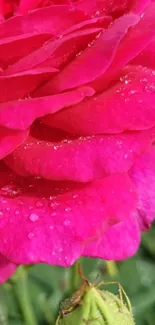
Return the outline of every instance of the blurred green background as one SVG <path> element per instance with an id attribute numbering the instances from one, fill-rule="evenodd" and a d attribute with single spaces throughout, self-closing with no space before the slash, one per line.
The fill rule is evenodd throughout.
<path id="1" fill-rule="evenodd" d="M 65 297 L 69 295 L 69 288 L 73 287 L 73 268 L 67 269 L 42 264 L 29 267 L 27 267 L 26 272 L 19 268 L 13 279 L 0 286 L 0 325 L 27 325 L 25 319 L 29 316 L 31 325 L 54 325 L 60 302 Z M 135 318 L 136 325 L 155 325 L 155 223 L 149 232 L 143 234 L 141 246 L 137 254 L 133 257 L 125 261 L 114 264 L 105 263 L 103 260 L 85 258 L 81 259 L 83 270 L 88 279 L 93 282 L 102 280 L 107 281 L 120 281 L 131 301 Z M 110 285 L 107 289 L 112 292 L 117 292 L 115 285 Z"/>

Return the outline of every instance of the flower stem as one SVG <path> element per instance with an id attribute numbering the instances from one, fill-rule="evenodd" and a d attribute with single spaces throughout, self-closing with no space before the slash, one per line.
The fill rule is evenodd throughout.
<path id="1" fill-rule="evenodd" d="M 72 267 L 70 269 L 70 282 L 69 280 L 70 284 L 70 289 L 73 291 L 77 289 L 79 284 L 79 279 L 80 281 L 78 271 L 78 266 L 79 262 L 77 260 Z"/>
<path id="2" fill-rule="evenodd" d="M 19 306 L 21 310 L 23 318 L 25 322 L 25 325 L 37 325 L 37 321 L 35 316 L 32 304 L 30 300 L 29 293 L 29 287 L 27 271 L 23 268 L 25 267 L 20 267 L 17 272 L 17 276 L 12 280 L 13 288 L 19 304 Z"/>
<path id="3" fill-rule="evenodd" d="M 117 277 L 118 273 L 119 273 L 116 262 L 112 261 L 106 261 L 106 265 L 107 273 L 111 278 L 113 278 Z"/>

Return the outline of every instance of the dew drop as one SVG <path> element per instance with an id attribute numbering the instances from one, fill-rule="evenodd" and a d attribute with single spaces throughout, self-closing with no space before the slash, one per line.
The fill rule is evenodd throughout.
<path id="1" fill-rule="evenodd" d="M 133 94 L 137 93 L 137 90 L 134 90 L 134 89 L 130 91 L 129 94 L 133 95 Z"/>
<path id="2" fill-rule="evenodd" d="M 7 202 L 7 201 L 3 199 L 2 202 L 4 204 L 8 203 Z"/>
<path id="3" fill-rule="evenodd" d="M 37 208 L 42 207 L 43 207 L 43 203 L 41 201 L 37 201 L 39 202 L 36 202 L 36 206 Z"/>
<path id="4" fill-rule="evenodd" d="M 64 223 L 65 226 L 71 225 L 69 224 L 71 223 L 70 220 L 65 220 Z"/>
<path id="5" fill-rule="evenodd" d="M 28 238 L 31 239 L 34 237 L 34 233 L 30 232 L 28 235 Z"/>
<path id="6" fill-rule="evenodd" d="M 51 224 L 49 227 L 50 230 L 53 230 L 54 228 L 53 224 L 52 226 Z"/>
<path id="7" fill-rule="evenodd" d="M 15 186 L 10 184 L 11 185 L 6 185 L 1 188 L 1 195 L 8 197 L 14 197 L 18 196 L 21 192 L 21 189 Z"/>
<path id="8" fill-rule="evenodd" d="M 63 250 L 63 249 L 62 247 L 58 248 L 57 252 L 58 251 L 60 254 Z"/>
<path id="9" fill-rule="evenodd" d="M 67 212 L 71 211 L 71 208 L 69 207 L 64 210 Z"/>
<path id="10" fill-rule="evenodd" d="M 53 217 L 57 215 L 56 211 L 55 213 L 54 211 L 52 214 L 51 212 L 51 217 Z"/>
<path id="11" fill-rule="evenodd" d="M 153 84 L 149 84 L 145 86 L 145 91 L 149 93 L 151 93 L 155 91 L 155 85 Z"/>
<path id="12" fill-rule="evenodd" d="M 78 196 L 79 195 L 75 194 L 71 197 L 73 197 L 73 199 L 78 198 Z"/>
<path id="13" fill-rule="evenodd" d="M 29 218 L 32 222 L 36 222 L 39 218 L 40 217 L 36 214 L 32 213 L 33 214 L 30 214 Z"/>

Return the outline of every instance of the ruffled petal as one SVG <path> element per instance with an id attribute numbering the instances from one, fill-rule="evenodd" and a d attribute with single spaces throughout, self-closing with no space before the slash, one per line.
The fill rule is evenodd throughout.
<path id="1" fill-rule="evenodd" d="M 54 78 L 37 91 L 42 95 L 46 95 L 63 91 L 67 89 L 71 89 L 78 86 L 88 83 L 94 80 L 100 76 L 104 73 L 111 63 L 114 57 L 117 48 L 121 40 L 127 32 L 130 27 L 137 23 L 139 17 L 133 14 L 129 14 L 123 16 L 118 19 L 104 32 L 91 44 L 79 55 L 71 62 Z"/>
<path id="2" fill-rule="evenodd" d="M 36 8 L 44 6 L 44 0 L 26 0 L 20 0 L 19 7 L 18 5 L 17 11 L 18 13 L 23 14 L 27 13 L 30 10 L 32 10 Z M 45 3 L 46 5 L 50 5 L 67 4 L 71 4 L 72 2 L 72 0 L 49 0 L 47 1 L 45 0 L 46 1 Z"/>
<path id="3" fill-rule="evenodd" d="M 112 63 L 103 76 L 94 82 L 92 83 L 92 87 L 96 89 L 96 91 L 103 91 L 103 89 L 107 89 L 112 81 L 116 79 L 118 75 L 120 70 L 140 53 L 149 43 L 154 37 L 155 23 L 154 15 L 155 11 L 155 2 L 151 2 L 143 13 L 139 22 L 129 30 L 122 41 L 117 49 L 115 56 Z"/>
<path id="4" fill-rule="evenodd" d="M 29 54 L 41 46 L 44 42 L 48 40 L 51 36 L 50 34 L 40 34 L 36 35 L 32 34 L 28 34 L 12 37 L 5 38 L 1 40 L 0 41 L 0 64 L 1 70 L 8 68 L 8 66 L 12 65 L 15 62 L 19 60 L 23 57 Z M 14 72 L 15 71 L 11 72 L 14 73 Z"/>
<path id="5" fill-rule="evenodd" d="M 64 5 L 56 5 L 54 6 L 41 8 L 33 11 L 31 11 L 24 15 L 18 15 L 11 18 L 6 21 L 0 25 L 0 38 L 10 37 L 12 36 L 25 34 L 30 33 L 38 34 L 39 33 L 49 33 L 56 36 L 61 34 L 64 30 L 79 22 L 84 20 L 87 18 L 85 14 L 78 10 L 73 10 L 70 6 Z"/>
<path id="6" fill-rule="evenodd" d="M 129 10 L 137 14 L 139 14 L 143 13 L 144 9 L 149 5 L 147 4 L 150 4 L 152 0 L 136 0 L 132 1 L 129 0 L 129 4 L 131 2 L 131 4 L 129 8 Z"/>
<path id="7" fill-rule="evenodd" d="M 99 95 L 97 95 L 79 104 L 64 111 L 59 112 L 53 115 L 48 118 L 44 117 L 44 122 L 53 127 L 59 128 L 68 132 L 82 135 L 108 133 L 119 133 L 128 130 L 142 130 L 150 128 L 155 125 L 155 107 L 154 103 L 155 99 L 155 71 L 141 66 L 127 66 L 121 73 L 120 80 L 115 83 L 111 88 Z"/>
<path id="8" fill-rule="evenodd" d="M 56 95 L 38 98 L 12 101 L 8 102 L 2 103 L 0 107 L 0 125 L 7 127 L 11 129 L 24 130 L 26 129 L 33 123 L 35 119 L 41 117 L 50 113 L 54 113 L 62 109 L 78 103 L 82 101 L 85 97 L 94 95 L 94 90 L 89 87 L 81 87 L 81 88 L 73 90 L 72 91 Z M 25 90 L 25 86 L 23 89 Z M 24 87 L 24 82 L 23 85 Z"/>
<path id="9" fill-rule="evenodd" d="M 154 61 L 155 53 L 155 37 L 142 52 L 137 56 L 133 59 L 131 63 L 134 65 L 140 65 L 145 66 L 151 69 L 155 70 L 155 59 Z"/>
<path id="10" fill-rule="evenodd" d="M 22 264 L 44 262 L 65 266 L 72 264 L 81 254 L 86 243 L 94 238 L 100 237 L 103 231 L 110 225 L 124 219 L 128 213 L 132 213 L 135 209 L 137 204 L 137 196 L 134 188 L 128 176 L 124 174 L 111 176 L 99 181 L 85 184 L 60 182 L 51 182 L 36 178 L 26 178 L 18 177 L 13 173 L 1 166 L 0 170 L 1 174 L 0 181 L 1 185 L 0 196 L 0 216 L 0 239 L 1 243 L 0 248 L 1 253 L 11 260 L 18 264 Z"/>
<path id="11" fill-rule="evenodd" d="M 133 0 L 135 1 L 127 0 L 111 0 L 113 1 L 105 0 L 80 0 L 78 1 L 77 2 L 76 7 L 81 10 L 82 10 L 89 15 L 97 16 L 105 14 L 112 15 L 114 19 L 115 18 L 121 15 L 130 11 L 137 13 L 141 13 L 147 5 L 148 4 L 149 4 L 151 0 Z"/>
<path id="12" fill-rule="evenodd" d="M 34 51 L 28 55 L 19 60 L 6 69 L 3 74 L 7 75 L 11 73 L 16 73 L 20 71 L 24 71 L 36 67 L 53 67 L 58 68 L 63 65 L 67 63 L 74 55 L 82 50 L 87 46 L 88 42 L 91 42 L 94 38 L 96 36 L 102 31 L 102 28 L 91 28 L 86 30 L 78 31 L 55 40 L 51 39 L 43 44 L 40 48 Z"/>
<path id="13" fill-rule="evenodd" d="M 109 135 L 76 138 L 63 135 L 61 139 L 61 133 L 49 128 L 44 129 L 36 125 L 38 135 L 42 135 L 39 139 L 31 136 L 17 149 L 4 160 L 8 166 L 18 174 L 24 176 L 39 176 L 46 179 L 57 180 L 70 180 L 83 182 L 87 182 L 95 179 L 102 178 L 108 175 L 113 174 L 127 172 L 134 163 L 136 158 L 150 147 L 151 143 L 155 138 L 155 128 L 147 131 L 128 133 L 124 133 L 120 135 L 107 136 Z M 43 135 L 46 131 L 47 136 L 45 140 L 43 140 Z"/>
<path id="14" fill-rule="evenodd" d="M 4 158 L 7 155 L 17 148 L 20 144 L 21 145 L 28 136 L 28 132 L 29 133 L 27 130 L 22 132 L 20 131 L 14 131 L 4 128 L 0 128 L 0 159 Z"/>
<path id="15" fill-rule="evenodd" d="M 21 72 L 7 76 L 0 76 L 0 102 L 5 102 L 17 99 L 19 100 L 25 97 L 29 97 L 31 92 L 32 92 L 43 82 L 44 82 L 49 79 L 49 77 L 58 72 L 58 70 L 57 69 L 48 67 L 49 68 L 42 68 L 27 70 L 28 71 Z"/>
<path id="16" fill-rule="evenodd" d="M 99 240 L 92 243 L 88 244 L 84 251 L 85 256 L 102 258 L 108 260 L 114 260 L 116 261 L 125 259 L 135 254 L 139 246 L 140 242 L 140 231 L 139 226 L 136 215 L 132 215 L 128 214 L 128 216 L 125 221 L 124 221 L 113 226 L 108 228 L 104 233 L 103 237 Z"/>

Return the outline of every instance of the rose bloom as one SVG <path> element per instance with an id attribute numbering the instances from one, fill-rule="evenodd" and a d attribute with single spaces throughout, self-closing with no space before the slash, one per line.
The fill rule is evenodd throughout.
<path id="1" fill-rule="evenodd" d="M 140 240 L 140 232 L 148 229 L 155 216 L 155 201 L 154 197 L 155 179 L 155 151 L 152 145 L 155 139 L 155 41 L 154 37 L 155 23 L 155 2 L 150 0 L 55 0 L 51 1 L 35 0 L 22 0 L 16 1 L 0 0 L 0 189 L 0 282 L 5 281 L 15 270 L 18 264 L 46 263 L 63 266 L 69 266 L 81 256 L 99 257 L 109 260 L 122 260 L 132 255 L 137 251 Z"/>

